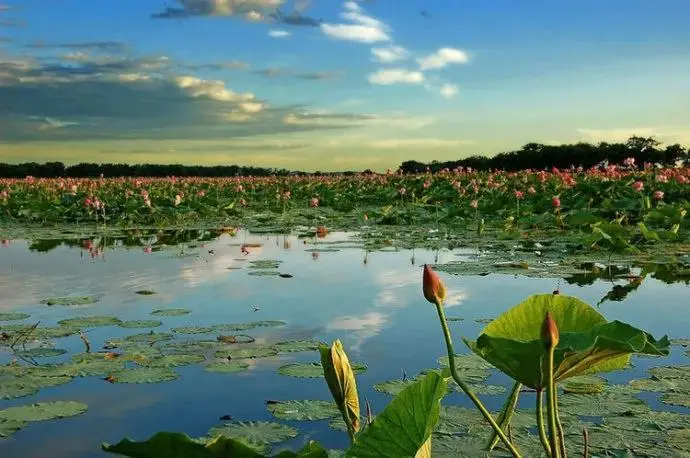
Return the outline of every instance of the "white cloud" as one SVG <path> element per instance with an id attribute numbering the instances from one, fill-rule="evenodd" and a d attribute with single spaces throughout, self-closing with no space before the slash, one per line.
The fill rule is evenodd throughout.
<path id="1" fill-rule="evenodd" d="M 245 19 L 246 19 L 251 22 L 259 22 L 263 20 L 264 18 L 263 14 L 257 11 L 250 11 L 245 14 Z"/>
<path id="2" fill-rule="evenodd" d="M 382 85 L 405 84 L 419 84 L 424 82 L 424 74 L 418 71 L 411 71 L 399 68 L 394 68 L 392 69 L 383 69 L 369 75 L 368 81 L 372 84 Z"/>
<path id="3" fill-rule="evenodd" d="M 269 30 L 268 35 L 274 38 L 285 38 L 291 36 L 291 32 L 283 30 Z"/>
<path id="4" fill-rule="evenodd" d="M 448 98 L 452 98 L 456 95 L 457 95 L 459 91 L 458 86 L 453 84 L 447 83 L 446 83 L 441 86 L 440 93 L 443 97 Z"/>
<path id="5" fill-rule="evenodd" d="M 342 18 L 354 24 L 334 24 L 324 23 L 320 26 L 323 33 L 333 39 L 366 43 L 373 43 L 387 41 L 391 41 L 388 32 L 388 27 L 376 18 L 366 15 L 358 4 L 352 1 L 346 1 L 343 5 L 346 11 L 340 14 Z"/>
<path id="6" fill-rule="evenodd" d="M 466 63 L 470 60 L 468 54 L 464 51 L 453 48 L 444 47 L 431 54 L 416 60 L 422 70 L 437 69 L 443 68 L 450 64 L 455 64 Z"/>
<path id="7" fill-rule="evenodd" d="M 242 94 L 236 93 L 226 88 L 224 82 L 217 80 L 205 80 L 191 76 L 180 76 L 175 78 L 175 83 L 181 88 L 187 91 L 191 96 L 196 97 L 204 96 L 218 101 L 237 102 L 254 100 L 255 96 L 250 93 Z"/>
<path id="8" fill-rule="evenodd" d="M 407 52 L 405 48 L 398 46 L 390 46 L 386 47 L 372 48 L 371 51 L 376 61 L 384 63 L 393 62 L 405 59 L 407 56 Z"/>
<path id="9" fill-rule="evenodd" d="M 472 142 L 466 141 L 449 139 L 429 138 L 413 138 L 401 139 L 393 138 L 391 139 L 383 139 L 374 141 L 369 143 L 369 146 L 373 148 L 386 149 L 391 149 L 411 147 L 415 148 L 420 147 L 448 147 L 471 143 Z"/>

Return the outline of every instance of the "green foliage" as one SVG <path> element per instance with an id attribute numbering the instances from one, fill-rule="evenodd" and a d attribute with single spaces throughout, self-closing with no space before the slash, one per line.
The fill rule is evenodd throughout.
<path id="1" fill-rule="evenodd" d="M 49 420 L 74 416 L 86 412 L 88 405 L 75 401 L 51 401 L 22 406 L 10 407 L 0 411 L 0 419 L 11 421 L 24 422 L 28 422 Z"/>

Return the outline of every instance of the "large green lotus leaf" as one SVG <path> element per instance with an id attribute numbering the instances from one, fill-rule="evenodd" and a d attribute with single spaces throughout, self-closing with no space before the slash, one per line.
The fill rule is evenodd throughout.
<path id="1" fill-rule="evenodd" d="M 318 341 L 308 340 L 295 340 L 291 341 L 284 341 L 274 344 L 274 347 L 281 353 L 299 352 L 310 351 L 315 351 L 319 349 L 324 343 Z"/>
<path id="2" fill-rule="evenodd" d="M 22 406 L 10 407 L 0 411 L 0 419 L 11 420 L 23 422 L 41 421 L 74 416 L 85 412 L 89 407 L 85 404 L 74 401 L 51 401 Z"/>
<path id="3" fill-rule="evenodd" d="M 124 369 L 126 360 L 122 357 L 109 359 L 102 353 L 86 353 L 73 356 L 72 363 L 66 366 L 65 370 L 70 375 L 81 377 L 100 376 L 104 376 L 117 371 Z"/>
<path id="4" fill-rule="evenodd" d="M 0 313 L 0 321 L 13 321 L 22 320 L 30 317 L 30 314 L 18 312 L 7 312 L 3 313 Z"/>
<path id="5" fill-rule="evenodd" d="M 61 385 L 71 381 L 73 377 L 65 376 L 37 376 L 29 374 L 20 374 L 18 375 L 0 375 L 0 399 L 9 399 L 32 395 L 36 393 L 43 388 Z"/>
<path id="6" fill-rule="evenodd" d="M 218 436 L 222 436 L 242 441 L 250 445 L 263 445 L 281 442 L 295 437 L 299 434 L 296 429 L 289 426 L 271 422 L 238 421 L 224 424 L 213 428 L 208 432 L 208 436 L 214 438 Z"/>
<path id="7" fill-rule="evenodd" d="M 638 431 L 633 434 L 628 431 L 620 431 L 604 426 L 595 426 L 588 429 L 590 456 L 603 457 L 634 457 L 661 458 L 680 457 L 672 448 L 663 442 L 664 434 L 654 431 L 646 432 Z M 581 431 L 566 434 L 566 441 L 574 445 L 569 448 L 570 455 L 582 456 L 583 443 Z"/>
<path id="8" fill-rule="evenodd" d="M 57 326 L 55 327 L 47 327 L 43 328 L 39 327 L 34 330 L 30 335 L 34 338 L 39 339 L 55 339 L 70 336 L 78 333 L 80 329 L 70 326 Z"/>
<path id="9" fill-rule="evenodd" d="M 286 376 L 302 378 L 324 378 L 323 368 L 320 363 L 315 362 L 313 363 L 289 363 L 278 368 L 278 374 Z M 355 374 L 363 372 L 367 369 L 367 366 L 362 364 L 356 364 L 352 363 L 351 366 Z"/>
<path id="10" fill-rule="evenodd" d="M 607 390 L 598 394 L 565 394 L 558 397 L 558 405 L 561 412 L 572 415 L 593 416 L 604 416 L 631 414 L 639 414 L 647 412 L 651 409 L 641 400 L 632 395 L 626 394 L 621 394 Z"/>
<path id="11" fill-rule="evenodd" d="M 140 368 L 124 369 L 111 374 L 115 383 L 131 383 L 135 384 L 154 383 L 158 383 L 170 381 L 177 379 L 179 376 L 176 372 L 164 367 L 142 367 Z"/>
<path id="12" fill-rule="evenodd" d="M 207 364 L 203 369 L 209 372 L 220 373 L 236 373 L 248 371 L 249 365 L 245 363 L 237 361 L 228 361 L 226 362 L 218 362 Z"/>
<path id="13" fill-rule="evenodd" d="M 215 331 L 214 327 L 209 326 L 203 327 L 205 326 L 184 326 L 182 327 L 177 327 L 172 329 L 172 332 L 178 334 L 191 334 L 189 335 L 198 334 L 205 334 L 210 333 Z"/>
<path id="14" fill-rule="evenodd" d="M 27 426 L 27 423 L 22 421 L 0 419 L 0 439 L 6 438 L 12 435 L 23 427 Z"/>
<path id="15" fill-rule="evenodd" d="M 667 366 L 663 367 L 657 367 L 649 369 L 647 372 L 651 374 L 654 378 L 673 379 L 683 379 L 690 380 L 690 366 Z"/>
<path id="16" fill-rule="evenodd" d="M 275 417 L 282 420 L 324 420 L 331 419 L 339 415 L 340 411 L 334 402 L 317 400 L 292 400 L 290 401 L 279 401 L 267 402 L 267 408 L 272 414 Z"/>
<path id="17" fill-rule="evenodd" d="M 131 329 L 144 328 L 150 328 L 162 326 L 162 322 L 157 320 L 132 320 L 130 321 L 124 321 L 118 324 L 119 327 Z"/>
<path id="18" fill-rule="evenodd" d="M 686 453 L 686 456 L 690 454 L 690 428 L 686 428 L 678 430 L 670 431 L 666 439 L 666 443 L 672 447 L 681 450 Z M 0 430 L 2 425 L 0 423 Z"/>
<path id="19" fill-rule="evenodd" d="M 396 458 L 415 457 L 417 453 L 428 441 L 439 419 L 440 409 L 440 402 L 447 390 L 447 383 L 441 375 L 435 372 L 430 372 L 426 376 L 404 390 L 390 402 L 384 410 L 374 419 L 373 423 L 357 436 L 357 440 L 346 453 L 346 457 L 355 457 L 360 458 L 375 457 L 380 458 L 385 457 Z"/>
<path id="20" fill-rule="evenodd" d="M 143 342 L 147 343 L 152 344 L 159 342 L 173 339 L 174 335 L 171 333 L 157 333 L 152 332 L 148 333 L 145 333 L 130 335 L 123 340 L 130 343 L 134 342 L 143 343 Z"/>
<path id="21" fill-rule="evenodd" d="M 184 354 L 205 354 L 209 351 L 218 347 L 220 342 L 208 340 L 193 340 L 191 341 L 184 341 L 166 342 L 159 345 L 160 350 L 166 353 L 177 354 L 181 353 Z"/>
<path id="22" fill-rule="evenodd" d="M 485 328 L 475 342 L 464 340 L 472 350 L 515 380 L 531 388 L 540 389 L 546 385 L 547 377 L 542 367 L 546 352 L 541 336 L 541 325 L 547 312 L 551 313 L 559 328 L 560 338 L 554 357 L 555 378 L 557 382 L 575 376 L 623 369 L 628 365 L 631 354 L 668 355 L 669 342 L 666 336 L 658 341 L 645 332 L 619 321 L 606 322 L 605 318 L 590 306 L 576 298 L 549 294 L 533 296 L 504 313 Z"/>
<path id="23" fill-rule="evenodd" d="M 186 309 L 182 309 L 176 308 L 178 309 L 158 309 L 151 312 L 151 315 L 158 316 L 180 316 L 188 314 L 192 312 Z"/>
<path id="24" fill-rule="evenodd" d="M 103 444 L 102 449 L 107 452 L 135 458 L 266 458 L 264 454 L 258 452 L 240 440 L 223 437 L 218 437 L 210 441 L 193 440 L 184 434 L 178 433 L 161 432 L 156 434 L 146 441 L 142 442 L 136 442 L 126 439 L 114 445 Z M 329 458 L 328 452 L 315 442 L 311 441 L 297 452 L 285 451 L 278 454 L 273 458 Z M 264 449 L 265 444 L 261 444 Z"/>
<path id="25" fill-rule="evenodd" d="M 51 306 L 55 305 L 64 306 L 70 306 L 87 305 L 95 303 L 99 301 L 99 299 L 91 296 L 68 296 L 64 297 L 53 297 L 44 299 L 39 302 L 42 304 Z"/>
<path id="26" fill-rule="evenodd" d="M 17 355 L 24 357 L 31 358 L 41 358 L 54 357 L 62 355 L 68 352 L 63 349 L 52 348 L 42 347 L 38 347 L 25 350 L 18 351 Z"/>
<path id="27" fill-rule="evenodd" d="M 257 347 L 224 349 L 215 352 L 215 358 L 246 359 L 264 358 L 269 357 L 276 356 L 278 353 L 277 349 L 272 346 L 255 346 Z"/>
<path id="28" fill-rule="evenodd" d="M 151 359 L 138 361 L 138 364 L 142 366 L 157 368 L 165 368 L 182 366 L 194 364 L 197 364 L 205 360 L 205 356 L 190 354 L 188 355 L 184 354 L 175 354 L 152 358 Z"/>
<path id="29" fill-rule="evenodd" d="M 690 408 L 690 392 L 683 392 L 679 393 L 670 393 L 663 395 L 660 399 L 663 403 L 671 405 L 681 406 L 683 407 Z"/>
<path id="30" fill-rule="evenodd" d="M 101 327 L 119 325 L 122 321 L 116 317 L 110 316 L 88 316 L 82 317 L 64 319 L 58 322 L 59 325 L 74 328 L 80 328 Z"/>
<path id="31" fill-rule="evenodd" d="M 690 415 L 685 415 L 673 412 L 655 411 L 651 411 L 639 414 L 632 414 L 620 416 L 608 416 L 604 418 L 603 423 L 615 430 L 632 431 L 630 432 L 646 431 L 659 432 L 664 433 L 671 429 L 690 428 Z"/>

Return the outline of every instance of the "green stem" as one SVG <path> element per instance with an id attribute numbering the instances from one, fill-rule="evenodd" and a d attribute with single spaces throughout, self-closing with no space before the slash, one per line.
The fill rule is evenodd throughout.
<path id="1" fill-rule="evenodd" d="M 517 404 L 522 384 L 516 381 L 515 383 L 509 397 L 507 398 L 498 420 L 498 423 L 502 430 L 506 431 L 509 425 Z M 488 449 L 490 452 L 496 446 L 499 440 L 498 436 L 494 431 L 489 442 Z"/>
<path id="2" fill-rule="evenodd" d="M 549 435 L 552 453 L 552 458 L 561 458 L 560 452 L 560 448 L 558 444 L 558 434 L 556 422 L 555 387 L 553 374 L 554 364 L 554 356 L 555 346 L 551 345 L 547 350 L 547 416 L 549 428 Z"/>
<path id="3" fill-rule="evenodd" d="M 558 406 L 558 395 L 557 390 L 554 383 L 554 398 L 556 425 L 557 427 L 560 450 L 562 458 L 567 458 L 567 454 L 565 446 L 565 439 L 564 432 L 562 424 L 560 420 Z"/>
<path id="4" fill-rule="evenodd" d="M 551 449 L 547 435 L 544 423 L 543 412 L 543 389 L 538 389 L 536 393 L 536 408 L 537 422 L 539 435 L 542 445 L 548 456 L 551 456 Z"/>
<path id="5" fill-rule="evenodd" d="M 521 455 L 505 434 L 485 407 L 477 397 L 470 389 L 468 385 L 459 377 L 455 363 L 455 354 L 450 333 L 443 308 L 441 302 L 437 300 L 435 304 L 444 335 L 449 361 L 450 371 L 454 380 L 471 400 L 489 423 L 508 449 L 514 458 L 521 458 Z"/>

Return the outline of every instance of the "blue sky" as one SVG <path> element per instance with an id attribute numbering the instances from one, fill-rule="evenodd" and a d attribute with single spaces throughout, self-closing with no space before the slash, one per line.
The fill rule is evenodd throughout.
<path id="1" fill-rule="evenodd" d="M 690 5 L 686 0 L 582 0 L 578 1 L 438 0 L 179 0 L 14 0 L 0 0 L 0 161 L 44 160 L 118 162 L 234 163 L 305 169 L 386 169 L 408 159 L 441 160 L 514 149 L 527 142 L 618 141 L 633 134 L 654 136 L 667 143 L 690 144 L 690 32 L 687 27 Z"/>

